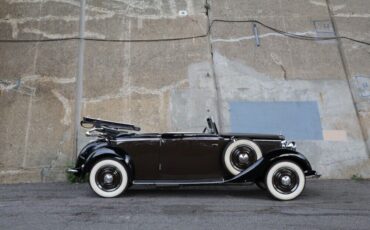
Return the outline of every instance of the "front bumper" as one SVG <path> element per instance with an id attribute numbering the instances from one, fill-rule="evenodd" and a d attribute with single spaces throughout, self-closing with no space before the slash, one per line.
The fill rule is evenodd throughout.
<path id="1" fill-rule="evenodd" d="M 306 177 L 309 178 L 317 178 L 322 177 L 320 176 L 322 175 L 317 172 L 313 170 L 309 170 L 304 172 Z"/>

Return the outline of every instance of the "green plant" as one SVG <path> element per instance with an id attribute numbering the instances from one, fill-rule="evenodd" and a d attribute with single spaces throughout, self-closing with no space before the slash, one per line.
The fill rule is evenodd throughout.
<path id="1" fill-rule="evenodd" d="M 358 174 L 353 174 L 355 175 L 352 175 L 351 179 L 356 181 L 360 181 L 365 179 L 360 175 Z"/>
<path id="2" fill-rule="evenodd" d="M 75 174 L 66 172 L 66 178 L 68 182 L 73 183 L 84 183 L 88 181 L 88 174 L 86 174 L 83 176 L 76 176 Z M 71 164 L 68 164 L 67 168 L 69 168 L 73 167 L 73 163 L 69 163 Z"/>

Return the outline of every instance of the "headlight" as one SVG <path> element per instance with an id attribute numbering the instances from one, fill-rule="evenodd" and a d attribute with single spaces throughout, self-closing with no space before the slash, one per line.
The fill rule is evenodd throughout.
<path id="1" fill-rule="evenodd" d="M 281 144 L 283 148 L 289 148 L 295 150 L 296 148 L 296 143 L 292 141 L 290 142 L 289 142 L 285 140 L 281 141 Z"/>

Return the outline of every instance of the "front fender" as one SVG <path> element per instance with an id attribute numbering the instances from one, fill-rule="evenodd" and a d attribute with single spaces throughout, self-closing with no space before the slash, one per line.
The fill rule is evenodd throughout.
<path id="1" fill-rule="evenodd" d="M 283 160 L 287 160 L 292 161 L 298 164 L 302 169 L 305 173 L 306 176 L 310 175 L 316 171 L 313 171 L 309 162 L 304 155 L 294 150 L 290 149 L 278 149 L 263 155 L 263 157 L 261 158 L 245 170 L 236 176 L 224 182 L 234 182 L 255 181 L 265 177 L 267 170 L 276 162 Z"/>
<path id="2" fill-rule="evenodd" d="M 304 155 L 294 150 L 290 149 L 278 149 L 267 154 L 264 157 L 269 160 L 270 164 L 270 165 L 278 161 L 284 160 L 288 160 L 292 161 L 296 163 L 301 167 L 303 171 L 311 171 L 312 169 L 311 165 L 307 159 Z"/>

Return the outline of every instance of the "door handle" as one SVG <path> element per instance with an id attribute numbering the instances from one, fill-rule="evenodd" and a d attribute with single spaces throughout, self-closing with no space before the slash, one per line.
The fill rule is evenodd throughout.
<path id="1" fill-rule="evenodd" d="M 219 144 L 216 143 L 212 144 L 212 147 L 218 147 L 218 145 Z"/>

